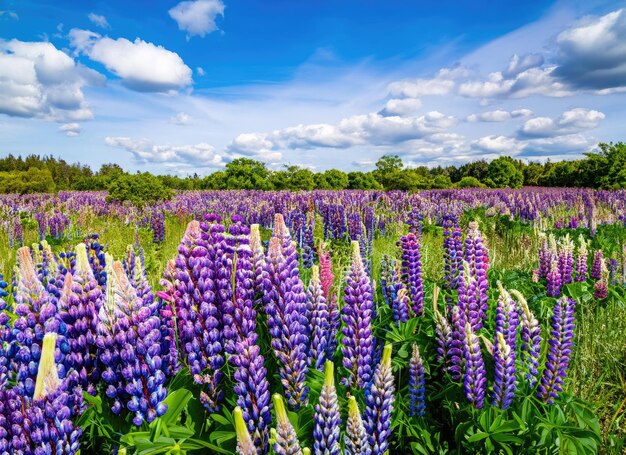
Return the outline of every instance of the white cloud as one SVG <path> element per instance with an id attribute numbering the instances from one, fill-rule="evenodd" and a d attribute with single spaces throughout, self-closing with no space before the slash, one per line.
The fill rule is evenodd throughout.
<path id="1" fill-rule="evenodd" d="M 511 111 L 511 115 L 513 118 L 524 117 L 529 117 L 533 115 L 533 112 L 529 109 L 521 108 L 523 109 L 519 109 Z"/>
<path id="2" fill-rule="evenodd" d="M 543 158 L 543 154 L 563 154 L 567 155 L 575 153 L 578 154 L 585 151 L 589 151 L 598 143 L 580 134 L 569 134 L 560 136 L 532 139 L 525 141 L 524 155 L 530 158 L 535 156 Z"/>
<path id="3" fill-rule="evenodd" d="M 527 54 L 520 57 L 515 53 L 511 58 L 508 66 L 504 74 L 505 76 L 510 77 L 514 77 L 522 72 L 532 68 L 539 67 L 543 64 L 544 60 L 543 56 L 540 54 Z"/>
<path id="4" fill-rule="evenodd" d="M 105 138 L 105 144 L 113 147 L 122 148 L 131 153 L 135 161 L 139 164 L 153 164 L 158 163 L 162 164 L 167 163 L 177 165 L 193 165 L 199 167 L 219 167 L 224 164 L 221 155 L 217 154 L 213 146 L 206 143 L 201 143 L 194 145 L 184 145 L 180 146 L 164 145 L 156 145 L 147 139 L 133 139 L 129 137 L 113 137 L 109 136 Z"/>
<path id="5" fill-rule="evenodd" d="M 189 124 L 192 119 L 190 115 L 184 112 L 179 112 L 174 116 L 170 117 L 169 122 L 176 125 L 185 125 Z"/>
<path id="6" fill-rule="evenodd" d="M 492 152 L 509 155 L 517 155 L 524 149 L 524 145 L 513 138 L 501 135 L 497 136 L 493 134 L 488 136 L 482 137 L 472 142 L 473 147 L 482 151 Z"/>
<path id="7" fill-rule="evenodd" d="M 464 67 L 456 67 L 454 68 L 444 68 L 440 69 L 436 76 L 431 79 L 418 78 L 413 80 L 406 80 L 394 82 L 389 85 L 389 93 L 394 98 L 418 98 L 430 95 L 436 95 L 440 96 L 450 94 L 454 89 L 456 84 L 456 80 L 467 77 L 469 73 Z"/>
<path id="8" fill-rule="evenodd" d="M 410 114 L 414 114 L 421 106 L 422 104 L 420 100 L 416 98 L 407 98 L 405 99 L 392 99 L 388 100 L 385 106 L 381 112 L 380 110 L 381 115 L 386 116 L 405 116 Z"/>
<path id="9" fill-rule="evenodd" d="M 510 112 L 503 110 L 496 110 L 494 111 L 489 111 L 477 114 L 472 114 L 467 117 L 467 122 L 503 122 L 511 119 L 512 115 Z"/>
<path id="10" fill-rule="evenodd" d="M 626 86 L 626 9 L 620 9 L 600 17 L 586 17 L 580 23 L 561 32 L 556 39 L 559 66 L 555 74 L 564 81 L 577 87 L 595 89 L 599 90 Z"/>
<path id="11" fill-rule="evenodd" d="M 101 15 L 98 15 L 92 12 L 88 14 L 88 18 L 92 23 L 101 28 L 105 29 L 109 29 L 111 27 L 110 26 L 105 16 Z"/>
<path id="12" fill-rule="evenodd" d="M 113 39 L 88 30 L 72 29 L 70 33 L 70 41 L 77 53 L 85 54 L 91 59 L 103 64 L 110 71 L 121 78 L 124 85 L 131 89 L 143 92 L 168 92 L 189 86 L 192 82 L 192 71 L 177 54 L 164 48 L 137 38 L 132 42 L 124 38 Z"/>
<path id="13" fill-rule="evenodd" d="M 62 122 L 88 120 L 93 118 L 93 113 L 85 100 L 83 89 L 86 85 L 101 83 L 102 79 L 97 73 L 78 64 L 69 56 L 48 42 L 24 42 L 16 40 L 6 41 L 0 39 L 0 112 L 12 116 L 41 118 L 46 120 Z"/>
<path id="14" fill-rule="evenodd" d="M 193 1 L 185 1 L 181 2 L 168 11 L 170 17 L 176 21 L 180 30 L 186 31 L 188 38 L 196 35 L 202 37 L 209 33 L 216 31 L 218 28 L 215 21 L 218 15 L 224 16 L 224 5 L 221 0 L 195 0 Z"/>
<path id="15" fill-rule="evenodd" d="M 606 117 L 603 113 L 596 110 L 581 108 L 577 108 L 564 112 L 559 118 L 555 119 L 547 117 L 538 117 L 527 120 L 523 125 L 520 131 L 521 135 L 527 137 L 551 137 L 580 132 L 581 131 L 595 128 Z"/>
<path id="16" fill-rule="evenodd" d="M 198 66 L 196 69 L 196 73 L 201 77 L 205 75 L 206 73 L 204 69 L 202 67 Z"/>
<path id="17" fill-rule="evenodd" d="M 67 123 L 65 124 L 64 124 L 59 127 L 59 131 L 65 134 L 66 136 L 71 137 L 75 137 L 79 135 L 81 131 L 81 127 L 80 124 L 76 123 Z"/>
<path id="18" fill-rule="evenodd" d="M 0 18 L 5 18 L 13 20 L 19 20 L 19 16 L 14 11 L 4 10 L 0 10 Z"/>

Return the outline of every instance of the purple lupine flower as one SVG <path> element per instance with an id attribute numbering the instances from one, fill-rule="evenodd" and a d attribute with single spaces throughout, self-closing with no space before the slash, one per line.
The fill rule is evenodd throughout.
<path id="1" fill-rule="evenodd" d="M 150 217 L 150 226 L 153 231 L 153 243 L 160 243 L 164 242 L 165 238 L 165 216 L 163 212 L 153 211 Z"/>
<path id="2" fill-rule="evenodd" d="M 583 282 L 587 280 L 587 274 L 588 268 L 587 264 L 588 258 L 587 242 L 581 233 L 579 239 L 579 243 L 577 251 L 576 264 L 576 273 L 575 280 L 578 282 Z"/>
<path id="3" fill-rule="evenodd" d="M 352 241 L 352 263 L 345 290 L 344 297 L 345 304 L 342 309 L 343 333 L 342 343 L 343 365 L 349 372 L 349 376 L 345 382 L 351 387 L 363 387 L 370 382 L 372 371 L 372 364 L 374 353 L 374 341 L 371 323 L 373 312 L 373 293 L 369 277 L 365 271 L 362 261 L 358 241 Z"/>
<path id="4" fill-rule="evenodd" d="M 236 334 L 235 343 L 227 344 L 226 351 L 230 354 L 229 363 L 237 368 L 234 374 L 236 382 L 234 389 L 238 397 L 237 402 L 243 413 L 243 417 L 253 435 L 253 442 L 258 454 L 266 454 L 268 449 L 269 427 L 271 420 L 269 386 L 264 365 L 264 358 L 257 343 L 256 322 L 256 312 L 253 304 L 255 288 L 253 266 L 253 254 L 250 248 L 249 228 L 242 223 L 243 218 L 234 215 L 229 230 L 231 237 L 226 240 L 232 245 L 229 251 L 230 261 L 234 268 L 233 317 Z"/>
<path id="5" fill-rule="evenodd" d="M 409 416 L 423 416 L 425 413 L 425 379 L 423 362 L 419 352 L 419 348 L 417 344 L 413 344 L 412 353 L 409 364 Z"/>
<path id="6" fill-rule="evenodd" d="M 95 395 L 95 388 L 99 380 L 99 371 L 97 363 L 97 349 L 96 342 L 98 319 L 98 313 L 102 305 L 104 296 L 100 287 L 96 280 L 88 260 L 85 243 L 81 243 L 76 246 L 75 250 L 76 264 L 72 275 L 66 275 L 66 279 L 62 294 L 58 304 L 59 309 L 58 317 L 61 322 L 59 332 L 62 337 L 61 345 L 65 355 L 64 363 L 68 369 L 72 368 L 78 372 L 83 389 Z"/>
<path id="7" fill-rule="evenodd" d="M 318 404 L 315 407 L 315 412 L 314 417 L 315 425 L 313 430 L 314 450 L 315 455 L 340 455 L 340 441 L 339 443 L 341 421 L 340 412 L 337 394 L 334 382 L 334 364 L 330 361 L 326 361 L 325 366 L 325 380 L 321 392 Z"/>
<path id="8" fill-rule="evenodd" d="M 477 331 L 483 326 L 484 314 L 481 309 L 478 299 L 478 284 L 474 276 L 471 272 L 469 262 L 463 261 L 463 273 L 458 285 L 458 306 L 464 321 L 462 325 L 459 329 L 460 333 L 464 331 L 464 325 L 465 321 L 470 323 L 473 331 Z"/>
<path id="9" fill-rule="evenodd" d="M 45 239 L 47 231 L 48 225 L 47 216 L 45 212 L 36 212 L 34 215 L 35 220 L 37 221 L 38 227 L 39 239 L 40 241 Z"/>
<path id="10" fill-rule="evenodd" d="M 243 416 L 242 410 L 238 405 L 233 412 L 236 433 L 237 435 L 237 442 L 236 453 L 239 455 L 257 455 L 257 449 L 254 444 Z"/>
<path id="11" fill-rule="evenodd" d="M 3 280 L 3 276 L 0 272 L 0 390 L 4 388 L 4 385 L 7 379 L 9 360 L 7 349 L 11 338 L 11 331 L 9 323 L 8 306 L 4 298 L 8 296 L 8 294 L 5 290 L 9 283 Z"/>
<path id="12" fill-rule="evenodd" d="M 618 281 L 617 272 L 618 267 L 618 263 L 617 259 L 613 258 L 611 258 L 609 262 L 608 268 L 609 276 L 608 280 L 612 285 L 616 285 Z"/>
<path id="13" fill-rule="evenodd" d="M 547 285 L 546 289 L 547 295 L 553 297 L 557 297 L 561 295 L 562 282 L 561 275 L 559 271 L 558 262 L 556 257 L 553 257 L 551 268 L 546 278 L 547 280 Z"/>
<path id="14" fill-rule="evenodd" d="M 350 396 L 348 400 L 348 416 L 346 425 L 346 429 L 344 437 L 344 455 L 367 455 L 371 454 L 371 450 L 369 446 L 368 437 L 365 427 L 360 414 L 357 402 L 354 396 Z"/>
<path id="15" fill-rule="evenodd" d="M 180 371 L 181 367 L 179 360 L 179 353 L 177 345 L 176 324 L 176 318 L 174 305 L 176 290 L 174 283 L 176 278 L 176 265 L 175 260 L 169 260 L 164 271 L 164 276 L 161 280 L 161 286 L 165 289 L 162 291 L 157 291 L 156 295 L 161 301 L 160 313 L 161 317 L 161 330 L 164 343 L 163 350 L 169 349 L 168 354 L 164 356 L 164 370 L 168 376 L 172 376 L 176 374 Z"/>
<path id="16" fill-rule="evenodd" d="M 448 370 L 453 380 L 457 381 L 462 378 L 465 360 L 464 350 L 465 330 L 466 319 L 464 314 L 458 305 L 452 308 L 451 319 L 451 331 L 447 344 Z"/>
<path id="17" fill-rule="evenodd" d="M 330 253 L 324 250 L 324 244 L 321 244 L 318 254 L 320 265 L 320 281 L 324 296 L 328 307 L 330 332 L 328 342 L 327 358 L 333 360 L 338 344 L 338 339 L 337 335 L 341 321 L 340 313 L 337 301 L 337 294 L 332 292 L 333 288 L 334 278 Z"/>
<path id="18" fill-rule="evenodd" d="M 263 294 L 265 288 L 264 281 L 267 277 L 265 255 L 260 235 L 260 228 L 258 224 L 252 224 L 250 227 L 250 248 L 252 252 L 253 272 L 254 275 L 255 291 L 259 296 Z"/>
<path id="19" fill-rule="evenodd" d="M 216 295 L 217 291 L 214 279 L 214 271 L 216 259 L 214 254 L 210 254 L 208 242 L 203 238 L 200 223 L 195 220 L 190 222 L 182 241 L 178 248 L 179 253 L 176 259 L 176 279 L 174 284 L 176 288 L 175 305 L 178 317 L 177 321 L 179 342 L 185 361 L 189 366 L 195 382 L 205 386 L 201 396 L 204 405 L 211 411 L 219 409 L 223 393 L 218 385 L 222 374 L 220 370 L 224 363 L 221 340 L 221 324 Z"/>
<path id="20" fill-rule="evenodd" d="M 443 218 L 444 240 L 443 244 L 444 248 L 444 266 L 445 282 L 447 287 L 452 290 L 457 289 L 459 278 L 460 280 L 462 269 L 462 240 L 461 242 L 462 232 L 458 226 L 458 222 L 456 216 L 451 214 L 445 214 Z"/>
<path id="21" fill-rule="evenodd" d="M 276 427 L 276 442 L 274 446 L 274 450 L 277 455 L 303 455 L 296 433 L 290 421 L 289 421 L 282 397 L 278 394 L 274 394 L 273 399 L 277 422 Z"/>
<path id="22" fill-rule="evenodd" d="M 595 250 L 593 260 L 590 276 L 592 279 L 597 280 L 601 279 L 602 271 L 603 266 L 604 262 L 603 254 L 601 250 Z"/>
<path id="23" fill-rule="evenodd" d="M 315 216 L 316 215 L 312 212 L 307 215 L 307 219 L 306 224 L 304 228 L 303 243 L 303 268 L 310 268 L 313 266 L 315 258 L 314 237 Z"/>
<path id="24" fill-rule="evenodd" d="M 266 266 L 268 277 L 268 287 L 263 297 L 270 331 L 272 347 L 279 363 L 279 370 L 289 405 L 294 410 L 306 405 L 308 400 L 308 388 L 305 383 L 308 360 L 308 321 L 306 313 L 306 295 L 299 275 L 297 251 L 291 241 L 290 235 L 281 215 L 277 214 L 275 218 L 274 234 L 270 241 Z"/>
<path id="25" fill-rule="evenodd" d="M 13 222 L 13 226 L 12 235 L 10 236 L 11 240 L 19 245 L 23 245 L 23 228 L 21 222 L 20 216 L 19 215 L 14 218 Z M 11 247 L 13 247 L 13 244 L 11 244 Z"/>
<path id="26" fill-rule="evenodd" d="M 561 276 L 562 284 L 568 284 L 572 282 L 573 270 L 573 259 L 574 245 L 567 234 L 563 240 L 562 238 L 561 247 L 559 250 L 558 259 L 559 272 Z"/>
<path id="27" fill-rule="evenodd" d="M 538 253 L 539 263 L 538 273 L 540 278 L 546 277 L 550 270 L 551 266 L 551 251 L 549 245 L 548 239 L 544 238 L 543 242 L 540 244 Z"/>
<path id="28" fill-rule="evenodd" d="M 552 328 L 545 368 L 537 392 L 538 397 L 550 404 L 554 402 L 562 388 L 569 364 L 572 350 L 575 324 L 574 313 L 576 302 L 571 298 L 563 297 L 556 302 L 551 319 L 551 324 Z"/>
<path id="29" fill-rule="evenodd" d="M 391 360 L 392 348 L 391 344 L 385 345 L 382 358 L 374 373 L 372 380 L 366 391 L 365 398 L 366 405 L 364 426 L 368 435 L 368 440 L 372 455 L 383 455 L 387 450 L 389 446 L 388 440 L 391 434 L 390 430 L 395 394 L 394 378 L 391 366 Z"/>
<path id="30" fill-rule="evenodd" d="M 463 374 L 463 390 L 469 402 L 473 404 L 476 408 L 481 409 L 483 405 L 486 386 L 486 373 L 484 363 L 478 338 L 473 331 L 470 323 L 466 321 L 465 330 L 464 350 L 465 362 L 465 366 Z"/>
<path id="31" fill-rule="evenodd" d="M 536 318 L 529 308 L 526 300 L 522 294 L 515 290 L 510 290 L 519 306 L 521 321 L 520 340 L 521 338 L 521 358 L 526 370 L 525 376 L 531 389 L 537 383 L 538 373 L 538 366 L 541 348 L 541 328 Z"/>
<path id="32" fill-rule="evenodd" d="M 435 327 L 437 346 L 437 353 L 436 357 L 438 362 L 442 363 L 442 370 L 444 373 L 448 370 L 449 364 L 449 360 L 448 349 L 451 344 L 452 330 L 448 321 L 447 318 L 442 315 L 438 308 L 437 303 L 438 287 L 435 287 L 433 303 L 435 318 Z"/>
<path id="33" fill-rule="evenodd" d="M 492 404 L 506 410 L 514 399 L 516 389 L 515 372 L 515 352 L 507 342 L 502 332 L 496 332 L 496 339 L 494 345 L 495 376 L 492 400 Z"/>
<path id="34" fill-rule="evenodd" d="M 476 286 L 477 300 L 479 311 L 479 316 L 480 322 L 477 327 L 481 327 L 485 319 L 488 308 L 488 284 L 487 273 L 489 266 L 489 260 L 488 251 L 483 242 L 481 233 L 478 228 L 478 222 L 474 221 L 469 223 L 465 244 L 465 261 L 469 264 L 470 270 L 470 274 L 476 279 Z"/>
<path id="35" fill-rule="evenodd" d="M 604 280 L 599 280 L 595 282 L 594 287 L 594 291 L 593 295 L 595 299 L 602 300 L 608 297 L 608 285 L 606 281 Z"/>
<path id="36" fill-rule="evenodd" d="M 421 248 L 418 237 L 412 232 L 401 238 L 399 244 L 401 248 L 402 262 L 401 270 L 402 272 L 402 279 L 408 291 L 412 309 L 415 316 L 421 316 L 423 313 L 424 300 L 422 273 L 421 256 L 420 250 Z"/>
<path id="37" fill-rule="evenodd" d="M 307 292 L 307 310 L 310 315 L 311 333 L 310 360 L 313 367 L 321 371 L 323 369 L 328 349 L 330 332 L 330 326 L 328 309 L 319 278 L 319 268 L 316 266 L 312 266 L 312 275 Z"/>
<path id="38" fill-rule="evenodd" d="M 408 293 L 406 288 L 400 279 L 398 271 L 396 269 L 396 262 L 387 256 L 383 256 L 381 264 L 381 285 L 384 298 L 386 302 L 393 310 L 393 317 L 397 324 L 408 321 L 410 317 L 409 300 Z"/>
<path id="39" fill-rule="evenodd" d="M 14 311 L 17 317 L 14 321 L 10 336 L 11 344 L 9 351 L 11 359 L 9 367 L 17 373 L 16 379 L 19 392 L 32 398 L 44 334 L 57 328 L 56 309 L 42 283 L 39 281 L 29 247 L 20 247 L 17 252 L 18 262 L 16 270 L 15 282 Z"/>

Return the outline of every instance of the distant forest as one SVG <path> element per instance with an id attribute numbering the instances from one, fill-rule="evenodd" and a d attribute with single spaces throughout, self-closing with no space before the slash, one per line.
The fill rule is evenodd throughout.
<path id="1" fill-rule="evenodd" d="M 479 160 L 461 166 L 433 167 L 406 167 L 398 155 L 384 155 L 377 161 L 375 170 L 368 172 L 353 171 L 347 172 L 335 169 L 317 172 L 298 166 L 286 166 L 281 170 L 269 170 L 264 163 L 246 158 L 237 158 L 226 165 L 224 169 L 203 177 L 196 175 L 185 177 L 167 175 L 129 174 L 116 164 L 105 164 L 97 171 L 78 163 L 71 164 L 62 159 L 49 156 L 30 155 L 25 158 L 10 155 L 0 160 L 0 193 L 16 193 L 55 192 L 69 190 L 110 190 L 137 178 L 148 185 L 162 187 L 165 191 L 178 190 L 254 189 L 261 190 L 306 190 L 377 189 L 414 191 L 428 189 L 464 188 L 473 187 L 498 188 L 518 188 L 524 186 L 576 187 L 611 189 L 626 189 L 626 143 L 600 143 L 597 152 L 585 154 L 583 159 L 542 163 L 534 162 L 527 163 L 511 157 L 503 156 L 491 161 Z"/>

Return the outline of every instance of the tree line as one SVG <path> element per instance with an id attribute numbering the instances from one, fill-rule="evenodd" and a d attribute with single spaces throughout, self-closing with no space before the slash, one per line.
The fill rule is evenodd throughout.
<path id="1" fill-rule="evenodd" d="M 384 155 L 377 161 L 375 170 L 369 172 L 353 171 L 348 173 L 334 168 L 319 173 L 297 166 L 285 166 L 280 170 L 269 170 L 264 163 L 248 158 L 238 158 L 226 164 L 225 168 L 203 177 L 196 174 L 185 177 L 144 173 L 129 174 L 116 164 L 104 164 L 95 173 L 89 166 L 78 163 L 71 164 L 62 159 L 49 156 L 30 155 L 25 158 L 10 155 L 0 159 L 0 193 L 17 193 L 52 192 L 68 190 L 108 190 L 112 192 L 140 192 L 144 187 L 170 195 L 173 190 L 210 190 L 233 189 L 282 190 L 306 190 L 377 189 L 414 191 L 428 189 L 464 188 L 473 187 L 498 188 L 518 188 L 524 186 L 578 187 L 612 189 L 626 188 L 626 143 L 600 143 L 596 152 L 586 153 L 582 159 L 568 161 L 526 162 L 507 156 L 502 156 L 489 162 L 480 160 L 459 166 L 407 167 L 398 155 Z"/>

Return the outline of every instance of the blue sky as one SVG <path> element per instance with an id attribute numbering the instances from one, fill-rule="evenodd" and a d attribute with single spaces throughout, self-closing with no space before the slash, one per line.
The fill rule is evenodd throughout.
<path id="1" fill-rule="evenodd" d="M 319 169 L 333 168 L 370 170 L 379 155 L 397 153 L 410 165 L 443 165 L 508 154 L 527 160 L 574 158 L 594 148 L 599 141 L 624 140 L 620 134 L 626 119 L 626 11 L 623 2 L 593 1 L 525 2 L 399 1 L 243 1 L 215 0 L 108 2 L 16 1 L 0 0 L 0 154 L 50 154 L 94 166 L 113 161 L 130 170 L 143 169 L 161 173 L 208 174 L 239 155 L 261 160 L 275 168 L 288 163 Z"/>

